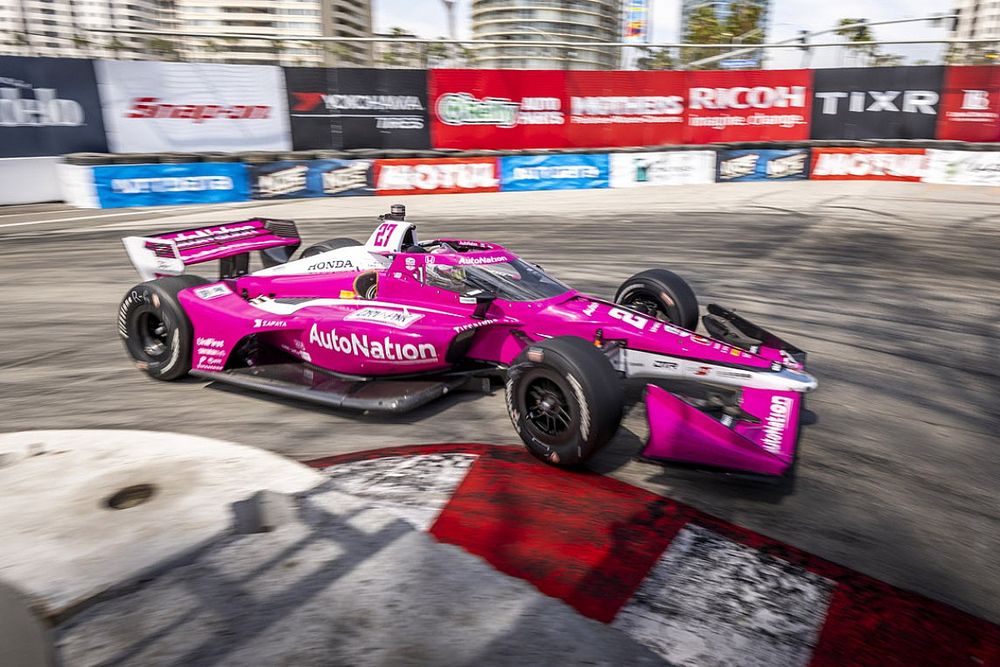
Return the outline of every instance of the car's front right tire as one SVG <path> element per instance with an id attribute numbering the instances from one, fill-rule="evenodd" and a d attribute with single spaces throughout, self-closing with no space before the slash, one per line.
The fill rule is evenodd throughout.
<path id="1" fill-rule="evenodd" d="M 506 398 L 508 411 L 515 429 L 531 453 L 551 465 L 576 466 L 590 458 L 614 436 L 621 422 L 624 407 L 623 388 L 617 372 L 603 353 L 590 342 L 576 336 L 561 336 L 530 344 L 521 353 L 510 366 L 506 386 Z"/>

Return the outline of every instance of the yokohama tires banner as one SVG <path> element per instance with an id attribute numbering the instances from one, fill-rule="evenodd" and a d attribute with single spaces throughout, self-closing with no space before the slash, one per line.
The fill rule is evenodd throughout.
<path id="1" fill-rule="evenodd" d="M 280 68 L 271 66 L 139 61 L 96 61 L 97 77 L 109 143 L 115 152 L 289 150 L 291 145 L 283 76 Z"/>
<path id="2" fill-rule="evenodd" d="M 54 156 L 74 152 L 107 152 L 107 147 L 96 81 L 92 61 L 72 59 L 13 57 L 0 57 L 0 157 Z"/>
<path id="3" fill-rule="evenodd" d="M 566 72 L 560 71 L 480 70 L 431 70 L 429 77 L 429 97 L 432 140 L 434 148 L 486 148 L 491 149 L 556 148 L 569 146 L 565 127 L 568 122 L 568 102 L 565 91 Z"/>
<path id="4" fill-rule="evenodd" d="M 425 149 L 430 147 L 427 107 L 427 72 L 420 70 L 390 70 L 343 68 L 284 68 L 293 141 L 296 149 L 349 149 L 354 148 Z"/>
<path id="5" fill-rule="evenodd" d="M 758 70 L 754 71 L 699 71 L 687 72 L 687 106 L 685 143 L 698 144 L 728 141 L 778 141 L 803 140 L 808 138 L 812 102 L 811 91 L 813 73 L 809 70 L 789 70 L 769 71 Z"/>
<path id="6" fill-rule="evenodd" d="M 374 180 L 377 195 L 385 195 L 488 192 L 498 191 L 500 182 L 497 158 L 443 158 L 422 160 L 416 159 L 401 159 L 375 160 Z"/>
<path id="7" fill-rule="evenodd" d="M 884 180 L 918 182 L 927 174 L 928 158 L 924 149 L 831 148 L 812 148 L 812 170 L 809 179 L 824 180 Z"/>
<path id="8" fill-rule="evenodd" d="M 921 66 L 917 67 L 889 67 L 816 70 L 811 137 L 817 139 L 931 139 L 935 137 L 944 67 Z"/>
<path id="9" fill-rule="evenodd" d="M 948 67 L 945 72 L 941 103 L 937 129 L 937 138 L 942 139 L 981 142 L 1000 142 L 1000 66 L 977 66 L 973 67 Z"/>

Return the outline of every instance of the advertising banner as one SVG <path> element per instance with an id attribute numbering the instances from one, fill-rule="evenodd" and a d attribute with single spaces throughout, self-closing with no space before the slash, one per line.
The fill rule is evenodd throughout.
<path id="1" fill-rule="evenodd" d="M 809 174 L 809 149 L 801 148 L 797 149 L 777 150 L 768 149 L 756 150 L 726 150 L 717 152 L 717 182 L 771 181 L 776 180 L 800 180 L 807 179 Z"/>
<path id="2" fill-rule="evenodd" d="M 250 168 L 250 190 L 253 199 L 291 199 L 308 197 L 374 195 L 374 190 L 371 180 L 372 160 L 331 160 L 284 161 L 255 165 Z"/>
<path id="3" fill-rule="evenodd" d="M 501 173 L 500 190 L 505 191 L 550 190 L 605 188 L 609 187 L 609 160 L 607 154 L 572 154 L 566 155 L 513 156 L 501 158 Z"/>
<path id="4" fill-rule="evenodd" d="M 751 71 L 692 71 L 686 73 L 687 87 L 687 106 L 685 143 L 696 144 L 731 141 L 778 141 L 803 140 L 808 138 L 812 101 L 811 89 L 813 74 L 812 70 L 755 70 Z"/>
<path id="5" fill-rule="evenodd" d="M 348 149 L 355 148 L 426 149 L 430 147 L 429 124 L 427 110 L 427 73 L 423 70 L 389 70 L 354 68 L 322 68 L 288 67 L 285 72 L 293 144 L 296 149 Z"/>
<path id="6" fill-rule="evenodd" d="M 905 139 L 934 138 L 938 116 L 944 67 L 935 66 L 820 69 L 815 72 L 811 138 L 818 139 Z"/>
<path id="7" fill-rule="evenodd" d="M 435 194 L 442 193 L 494 192 L 499 190 L 499 171 L 497 158 L 443 158 L 439 159 L 399 159 L 375 160 L 374 171 L 374 182 L 377 195 Z"/>
<path id="8" fill-rule="evenodd" d="M 102 208 L 219 203 L 245 201 L 249 199 L 249 185 L 245 165 L 238 163 L 191 163 L 187 164 L 162 164 L 99 166 L 92 169 L 99 203 Z"/>
<path id="9" fill-rule="evenodd" d="M 687 73 L 674 71 L 568 71 L 565 77 L 568 99 L 568 123 L 564 126 L 567 145 L 581 147 L 648 146 L 684 143 L 684 117 Z"/>
<path id="10" fill-rule="evenodd" d="M 1000 66 L 954 66 L 946 68 L 937 131 L 937 139 L 983 142 L 1000 142 Z"/>
<path id="11" fill-rule="evenodd" d="M 56 156 L 73 152 L 107 152 L 107 145 L 96 80 L 92 61 L 76 59 L 0 56 L 0 157 Z"/>
<path id="12" fill-rule="evenodd" d="M 928 161 L 927 170 L 923 181 L 927 183 L 944 184 L 1000 186 L 1000 151 L 956 151 L 927 149 Z"/>
<path id="13" fill-rule="evenodd" d="M 715 182 L 715 151 L 669 151 L 667 152 L 627 153 L 610 154 L 610 186 L 614 188 L 635 187 L 659 185 L 681 185 L 711 183 Z"/>
<path id="14" fill-rule="evenodd" d="M 623 33 L 623 41 L 629 43 L 648 43 L 649 0 L 626 0 L 625 5 L 625 21 Z"/>
<path id="15" fill-rule="evenodd" d="M 141 61 L 96 61 L 97 79 L 110 148 L 116 152 L 290 150 L 291 142 L 282 69 L 273 66 Z"/>
<path id="16" fill-rule="evenodd" d="M 491 149 L 556 148 L 568 146 L 564 128 L 568 109 L 564 71 L 531 70 L 451 70 L 437 69 L 429 72 L 429 100 L 431 116 L 431 137 L 434 148 L 484 148 Z"/>
<path id="17" fill-rule="evenodd" d="M 811 179 L 826 180 L 885 180 L 917 182 L 923 178 L 927 170 L 927 157 L 925 149 L 859 148 L 813 148 Z"/>

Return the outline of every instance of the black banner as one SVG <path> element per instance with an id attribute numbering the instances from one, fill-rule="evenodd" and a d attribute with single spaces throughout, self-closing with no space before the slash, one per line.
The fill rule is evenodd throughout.
<path id="1" fill-rule="evenodd" d="M 295 150 L 368 148 L 425 149 L 430 147 L 427 107 L 427 76 L 424 70 L 388 70 L 353 68 L 310 68 L 293 67 L 285 69 L 293 143 Z"/>
<path id="2" fill-rule="evenodd" d="M 108 150 L 93 64 L 90 60 L 72 59 L 0 56 L 0 157 L 55 156 L 73 152 L 104 152 Z"/>
<path id="3" fill-rule="evenodd" d="M 944 66 L 917 66 L 913 67 L 888 67 L 815 70 L 814 78 L 814 95 L 812 113 L 811 139 L 934 139 L 939 110 L 944 70 Z"/>

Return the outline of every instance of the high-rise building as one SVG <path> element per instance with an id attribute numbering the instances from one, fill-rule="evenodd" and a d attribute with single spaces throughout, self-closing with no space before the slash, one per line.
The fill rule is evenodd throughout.
<path id="1" fill-rule="evenodd" d="M 619 63 L 619 50 L 613 47 L 587 46 L 572 47 L 554 46 L 550 42 L 621 42 L 623 13 L 622 0 L 473 0 L 472 7 L 472 31 L 474 39 L 509 40 L 533 42 L 530 46 L 483 45 L 474 48 L 477 66 L 491 68 L 528 69 L 615 69 Z"/>
<path id="2" fill-rule="evenodd" d="M 1000 41 L 1000 3 L 995 0 L 958 0 L 958 8 L 959 18 L 953 36 L 960 39 L 977 39 L 996 38 Z"/>

